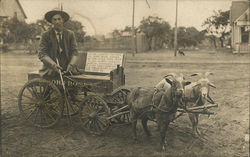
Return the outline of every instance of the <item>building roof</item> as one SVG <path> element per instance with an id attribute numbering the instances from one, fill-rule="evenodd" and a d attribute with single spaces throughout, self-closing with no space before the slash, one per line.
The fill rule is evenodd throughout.
<path id="1" fill-rule="evenodd" d="M 20 0 L 16 0 L 16 1 L 22 12 L 25 18 L 27 18 L 27 17 L 19 1 Z"/>
<path id="2" fill-rule="evenodd" d="M 4 5 L 0 5 L 0 13 L 0 17 L 7 17 L 10 15 L 6 13 L 9 11 L 5 9 L 7 9 Z M 24 17 L 24 18 L 28 18 L 27 17 L 19 1 L 20 0 L 13 0 L 15 3 L 16 1 L 16 3 Z M 2 3 L 6 5 L 5 3 L 7 3 L 5 1 L 1 0 L 0 0 L 0 4 Z"/>
<path id="3" fill-rule="evenodd" d="M 238 19 L 241 15 L 245 13 L 245 11 L 249 8 L 250 4 L 250 1 L 246 0 L 241 0 L 243 1 L 232 1 L 232 4 L 230 8 L 230 19 L 231 23 Z"/>
<path id="4" fill-rule="evenodd" d="M 240 20 L 245 21 L 249 21 L 249 13 L 250 9 L 248 8 L 244 13 L 235 20 L 235 22 Z M 246 16 L 244 20 L 243 16 Z"/>

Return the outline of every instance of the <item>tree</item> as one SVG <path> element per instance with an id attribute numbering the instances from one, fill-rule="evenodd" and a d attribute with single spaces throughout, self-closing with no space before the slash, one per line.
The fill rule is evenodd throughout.
<path id="1" fill-rule="evenodd" d="M 214 43 L 215 49 L 216 47 L 216 38 L 220 38 L 219 39 L 221 43 L 221 47 L 225 46 L 224 45 L 224 41 L 228 35 L 229 35 L 231 30 L 229 22 L 229 17 L 230 13 L 229 9 L 228 11 L 223 11 L 219 10 L 218 12 L 214 11 L 214 15 L 211 15 L 213 16 L 207 18 L 204 22 L 203 25 L 208 36 L 210 36 L 210 39 L 212 39 Z"/>
<path id="2" fill-rule="evenodd" d="M 74 20 L 71 20 L 67 21 L 64 25 L 65 27 L 73 31 L 75 34 L 77 42 L 82 42 L 80 43 L 84 42 L 84 37 L 86 34 L 86 33 L 83 29 L 84 27 L 81 22 Z"/>
<path id="3" fill-rule="evenodd" d="M 26 41 L 32 37 L 32 36 L 36 31 L 36 30 L 33 26 L 35 25 L 30 25 L 25 22 L 21 21 L 20 21 L 15 17 L 13 18 L 12 18 L 3 22 L 3 26 L 4 28 L 8 29 L 8 37 L 7 42 L 10 43 L 14 42 L 15 43 L 28 42 Z"/>
<path id="4" fill-rule="evenodd" d="M 203 33 L 198 31 L 195 27 L 178 27 L 177 32 L 178 30 L 178 45 L 183 47 L 186 48 L 184 47 L 196 46 L 204 39 L 204 35 Z M 173 36 L 172 38 L 171 37 L 172 41 L 171 43 L 173 44 L 174 40 Z"/>
<path id="5" fill-rule="evenodd" d="M 118 40 L 121 36 L 121 31 L 117 29 L 116 29 L 114 30 L 113 30 L 112 34 L 111 32 L 113 39 Z"/>
<path id="6" fill-rule="evenodd" d="M 44 31 L 48 30 L 51 26 L 51 24 L 49 23 L 44 19 L 41 20 L 40 18 L 39 20 L 37 20 L 35 24 L 39 27 L 40 31 L 40 34 L 43 30 Z"/>
<path id="7" fill-rule="evenodd" d="M 83 42 L 84 40 L 84 36 L 85 38 L 86 33 L 83 29 L 84 27 L 81 22 L 75 20 L 73 21 L 74 20 L 70 20 L 68 21 L 64 24 L 65 28 L 72 30 L 75 34 L 77 42 Z M 42 31 L 48 30 L 51 26 L 52 25 L 45 20 L 37 20 L 36 25 L 38 25 L 40 29 L 40 35 Z"/>
<path id="8" fill-rule="evenodd" d="M 139 31 L 144 32 L 148 40 L 149 47 L 152 51 L 153 50 L 157 47 L 161 48 L 163 47 L 163 43 L 167 43 L 169 41 L 167 37 L 169 37 L 170 36 L 171 28 L 168 22 L 164 21 L 162 18 L 155 16 L 150 16 L 148 17 L 143 19 L 140 23 L 139 27 Z"/>

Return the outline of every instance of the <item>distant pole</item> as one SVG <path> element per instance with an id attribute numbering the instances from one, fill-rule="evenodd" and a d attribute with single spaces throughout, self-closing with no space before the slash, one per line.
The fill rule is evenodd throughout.
<path id="1" fill-rule="evenodd" d="M 135 34 L 134 21 L 135 7 L 135 0 L 133 0 L 133 6 L 132 21 L 132 45 L 133 57 L 135 55 L 136 51 L 136 41 Z"/>
<path id="2" fill-rule="evenodd" d="M 174 56 L 176 56 L 177 52 L 177 46 L 178 48 L 177 41 L 177 23 L 178 9 L 178 0 L 176 0 L 176 15 L 175 24 L 175 28 L 174 41 Z"/>

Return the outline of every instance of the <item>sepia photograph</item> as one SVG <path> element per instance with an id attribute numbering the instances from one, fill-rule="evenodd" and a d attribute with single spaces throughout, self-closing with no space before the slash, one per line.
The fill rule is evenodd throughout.
<path id="1" fill-rule="evenodd" d="M 249 157 L 249 114 L 250 92 L 250 0 L 244 0 L 0 0 L 0 63 L 1 77 L 0 112 L 1 116 L 0 123 L 1 129 L 0 152 L 2 157 Z"/>

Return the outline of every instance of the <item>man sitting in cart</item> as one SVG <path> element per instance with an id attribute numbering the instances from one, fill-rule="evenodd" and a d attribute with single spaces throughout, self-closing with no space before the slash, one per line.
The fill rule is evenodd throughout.
<path id="1" fill-rule="evenodd" d="M 49 77 L 58 75 L 59 70 L 61 70 L 65 72 L 75 72 L 77 68 L 76 67 L 76 61 L 78 53 L 76 40 L 75 36 L 73 32 L 65 28 L 63 24 L 68 21 L 70 17 L 69 14 L 61 10 L 53 10 L 51 11 L 50 11 L 45 14 L 45 18 L 48 22 L 52 24 L 52 28 L 43 33 L 40 42 L 39 46 L 38 55 L 39 59 L 43 62 L 43 67 L 40 71 L 39 69 L 39 73 L 42 77 L 46 77 L 49 76 Z"/>

